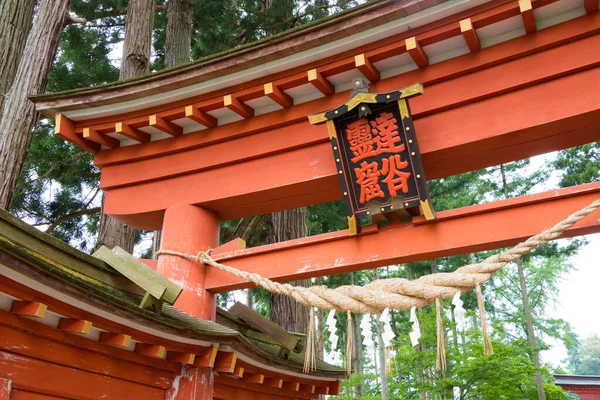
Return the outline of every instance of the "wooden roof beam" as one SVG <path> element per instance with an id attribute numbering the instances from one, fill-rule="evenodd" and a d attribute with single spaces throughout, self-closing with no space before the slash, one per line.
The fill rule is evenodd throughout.
<path id="1" fill-rule="evenodd" d="M 195 366 L 202 367 L 213 368 L 215 363 L 216 358 L 218 351 L 218 346 L 210 346 L 205 348 L 198 354 L 196 356 L 194 363 Z"/>
<path id="2" fill-rule="evenodd" d="M 283 381 L 282 385 L 282 389 L 290 391 L 296 391 L 296 392 L 300 390 L 300 383 L 297 382 Z"/>
<path id="3" fill-rule="evenodd" d="M 319 91 L 326 96 L 330 96 L 335 94 L 335 89 L 334 85 L 330 82 L 316 69 L 312 69 L 307 72 L 308 82 L 312 84 Z"/>
<path id="4" fill-rule="evenodd" d="M 223 99 L 225 107 L 229 108 L 229 109 L 242 117 L 246 119 L 253 117 L 255 112 L 254 109 L 249 106 L 241 101 L 236 97 L 230 94 L 231 95 L 225 95 Z"/>
<path id="5" fill-rule="evenodd" d="M 125 348 L 129 348 L 131 340 L 131 336 L 129 335 L 111 332 L 101 331 L 99 338 L 99 343 L 106 344 L 117 347 Z"/>
<path id="6" fill-rule="evenodd" d="M 251 373 L 245 372 L 241 378 L 248 383 L 263 384 L 265 377 L 263 374 Z"/>
<path id="7" fill-rule="evenodd" d="M 328 386 L 315 386 L 314 394 L 326 395 L 329 395 L 330 389 L 330 387 Z"/>
<path id="8" fill-rule="evenodd" d="M 84 334 L 86 335 L 90 333 L 92 326 L 92 321 L 74 319 L 72 318 L 62 318 L 59 320 L 58 329 L 70 333 Z"/>
<path id="9" fill-rule="evenodd" d="M 156 114 L 148 116 L 149 126 L 153 127 L 159 130 L 172 136 L 179 136 L 183 134 L 183 128 L 163 118 Z"/>
<path id="10" fill-rule="evenodd" d="M 519 0 L 519 7 L 525 29 L 528 34 L 533 33 L 537 31 L 537 27 L 534 14 L 531 0 Z"/>
<path id="11" fill-rule="evenodd" d="M 165 346 L 142 343 L 137 342 L 135 346 L 135 353 L 149 357 L 161 359 L 165 359 L 166 355 L 166 351 Z"/>
<path id="12" fill-rule="evenodd" d="M 266 386 L 270 387 L 277 388 L 281 389 L 283 385 L 283 379 L 265 377 L 264 380 L 263 384 Z"/>
<path id="13" fill-rule="evenodd" d="M 423 68 L 429 65 L 428 57 L 414 35 L 413 37 L 409 38 L 405 40 L 406 49 L 413 60 L 419 68 Z"/>
<path id="14" fill-rule="evenodd" d="M 341 381 L 335 381 L 331 383 L 329 387 L 329 393 L 327 393 L 331 396 L 338 396 L 340 392 L 341 385 Z"/>
<path id="15" fill-rule="evenodd" d="M 294 106 L 294 101 L 292 97 L 286 93 L 272 82 L 264 84 L 264 94 L 272 100 L 274 101 L 284 108 L 288 108 Z"/>
<path id="16" fill-rule="evenodd" d="M 358 70 L 368 79 L 370 83 L 372 83 L 380 80 L 380 74 L 376 67 L 373 64 L 367 57 L 364 53 L 355 56 L 355 65 Z"/>
<path id="17" fill-rule="evenodd" d="M 316 385 L 302 384 L 300 384 L 299 389 L 299 391 L 304 393 L 315 394 Z"/>
<path id="18" fill-rule="evenodd" d="M 167 355 L 166 357 L 167 361 L 174 362 L 182 364 L 186 364 L 193 365 L 195 361 L 196 355 L 192 353 L 187 353 L 172 351 L 167 351 Z"/>
<path id="19" fill-rule="evenodd" d="M 594 13 L 595 12 L 599 10 L 599 1 L 597 0 L 584 0 L 585 2 L 585 9 L 588 14 Z"/>
<path id="20" fill-rule="evenodd" d="M 242 378 L 244 374 L 245 370 L 244 368 L 238 365 L 236 365 L 232 373 L 226 373 L 237 378 Z"/>
<path id="21" fill-rule="evenodd" d="M 475 30 L 472 25 L 471 19 L 469 18 L 460 21 L 460 28 L 461 32 L 470 51 L 473 52 L 477 51 L 481 49 L 481 45 L 479 39 Z"/>
<path id="22" fill-rule="evenodd" d="M 214 364 L 214 370 L 221 373 L 227 373 L 231 374 L 234 373 L 237 359 L 237 354 L 233 352 L 218 351 Z"/>
<path id="23" fill-rule="evenodd" d="M 129 125 L 125 122 L 115 122 L 115 133 L 117 133 L 127 137 L 140 143 L 150 142 L 151 137 L 149 134 Z"/>
<path id="24" fill-rule="evenodd" d="M 75 146 L 80 148 L 91 153 L 95 153 L 99 151 L 101 147 L 100 144 L 91 141 L 83 138 L 76 134 L 75 127 L 74 123 L 62 114 L 56 114 L 55 119 L 55 134 L 64 140 L 69 142 Z"/>
<path id="25" fill-rule="evenodd" d="M 18 300 L 14 300 L 11 305 L 11 312 L 16 315 L 37 318 L 43 318 L 47 310 L 47 305 L 42 303 L 36 302 L 24 301 Z"/>
<path id="26" fill-rule="evenodd" d="M 185 107 L 185 117 L 190 119 L 208 128 L 214 127 L 218 125 L 218 120 L 213 116 L 207 113 L 192 105 L 190 105 Z"/>
<path id="27" fill-rule="evenodd" d="M 91 128 L 84 128 L 82 133 L 83 138 L 96 143 L 102 145 L 112 148 L 116 148 L 120 147 L 120 142 L 119 140 L 106 135 L 102 134 Z"/>

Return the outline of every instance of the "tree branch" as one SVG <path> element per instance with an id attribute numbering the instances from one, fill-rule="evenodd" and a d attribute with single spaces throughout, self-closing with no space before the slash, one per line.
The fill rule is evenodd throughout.
<path id="1" fill-rule="evenodd" d="M 45 232 L 46 233 L 50 234 L 62 223 L 66 221 L 86 215 L 91 215 L 99 213 L 101 211 L 101 207 L 95 207 L 93 208 L 80 210 L 76 212 L 70 214 L 64 215 L 52 222 Z"/>
<path id="2" fill-rule="evenodd" d="M 61 165 L 69 162 L 80 157 L 84 156 L 89 153 L 82 151 L 80 152 L 75 154 L 63 160 L 61 160 L 53 164 L 44 174 L 39 177 L 29 181 L 24 182 L 23 186 L 28 186 L 37 181 L 42 180 L 46 178 L 57 168 Z"/>
<path id="3" fill-rule="evenodd" d="M 259 215 L 254 217 L 246 229 L 244 233 L 241 238 L 243 240 L 247 242 L 255 228 L 257 227 L 261 220 L 263 216 L 264 215 Z"/>

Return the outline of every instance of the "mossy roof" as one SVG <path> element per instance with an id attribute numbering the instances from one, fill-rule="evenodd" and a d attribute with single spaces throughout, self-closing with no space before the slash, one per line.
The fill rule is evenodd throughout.
<path id="1" fill-rule="evenodd" d="M 100 260 L 74 248 L 56 238 L 42 232 L 0 209 L 0 252 L 5 252 L 20 260 L 35 271 L 52 277 L 92 298 L 101 300 L 100 304 L 109 304 L 111 309 L 104 310 L 110 312 L 113 306 L 151 324 L 180 333 L 182 337 L 224 343 L 237 350 L 236 346 L 247 349 L 251 348 L 256 354 L 273 361 L 275 365 L 286 365 L 293 370 L 300 370 L 304 362 L 304 354 L 292 353 L 286 361 L 279 356 L 279 346 L 240 320 L 225 312 L 218 312 L 218 318 L 222 323 L 202 320 L 182 312 L 173 306 L 165 304 L 160 313 L 138 307 L 143 294 L 142 290 L 112 269 L 109 265 Z M 344 369 L 319 361 L 316 375 L 341 377 L 345 374 Z"/>

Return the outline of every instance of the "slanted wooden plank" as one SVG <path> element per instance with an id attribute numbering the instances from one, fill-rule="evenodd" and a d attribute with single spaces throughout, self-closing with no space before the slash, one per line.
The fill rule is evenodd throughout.
<path id="1" fill-rule="evenodd" d="M 140 262 L 144 268 L 140 268 L 137 263 L 128 262 L 128 260 L 113 252 L 105 246 L 102 246 L 92 255 L 104 261 L 120 273 L 132 281 L 152 295 L 156 299 L 161 299 L 166 291 L 166 287 L 160 282 L 149 271 L 157 273 L 144 264 Z"/>
<path id="2" fill-rule="evenodd" d="M 284 329 L 243 304 L 237 301 L 228 311 L 232 314 L 240 318 L 256 329 L 260 331 L 272 340 L 279 344 L 290 352 L 293 351 L 298 343 L 298 338 L 292 335 Z"/>
<path id="3" fill-rule="evenodd" d="M 127 261 L 129 265 L 137 266 L 151 277 L 157 282 L 166 288 L 166 291 L 162 297 L 164 301 L 170 304 L 174 304 L 182 291 L 182 288 L 157 272 L 129 253 L 118 246 L 113 248 L 112 252 L 121 258 Z"/>

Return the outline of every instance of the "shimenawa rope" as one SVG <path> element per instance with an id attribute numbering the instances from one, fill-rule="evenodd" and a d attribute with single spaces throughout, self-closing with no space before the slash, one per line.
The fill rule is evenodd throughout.
<path id="1" fill-rule="evenodd" d="M 559 237 L 563 232 L 588 215 L 600 208 L 600 198 L 586 207 L 572 214 L 564 220 L 538 234 L 499 254 L 493 255 L 479 263 L 469 264 L 449 273 L 438 273 L 424 276 L 412 281 L 400 278 L 393 278 L 377 280 L 363 287 L 353 286 L 344 286 L 332 289 L 322 286 L 304 287 L 274 282 L 255 273 L 246 272 L 217 262 L 209 256 L 209 252 L 200 252 L 196 255 L 168 250 L 157 251 L 157 256 L 165 255 L 176 256 L 212 266 L 262 287 L 270 292 L 287 295 L 305 306 L 328 310 L 345 311 L 362 314 L 379 314 L 386 308 L 401 310 L 409 310 L 412 306 L 422 307 L 433 302 L 438 298 L 452 298 L 458 290 L 464 293 L 491 278 L 495 272 L 537 247 Z"/>

